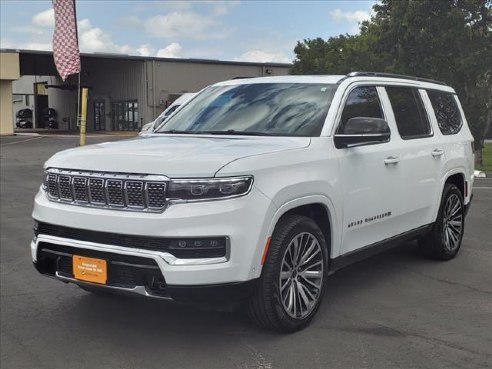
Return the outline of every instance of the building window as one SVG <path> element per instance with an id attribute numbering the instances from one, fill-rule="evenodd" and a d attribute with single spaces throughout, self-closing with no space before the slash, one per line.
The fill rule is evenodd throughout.
<path id="1" fill-rule="evenodd" d="M 140 126 L 138 112 L 138 101 L 124 101 L 120 102 L 112 102 L 112 126 L 113 130 L 118 131 L 135 131 L 140 129 Z"/>

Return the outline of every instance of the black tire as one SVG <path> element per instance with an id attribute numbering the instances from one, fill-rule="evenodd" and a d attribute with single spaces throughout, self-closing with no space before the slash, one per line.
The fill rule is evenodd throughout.
<path id="1" fill-rule="evenodd" d="M 274 230 L 260 280 L 258 290 L 248 302 L 247 312 L 251 320 L 259 326 L 272 330 L 285 333 L 298 331 L 309 324 L 318 310 L 322 300 L 326 284 L 326 276 L 328 272 L 328 247 L 323 233 L 314 221 L 308 217 L 297 215 L 290 215 L 281 219 Z M 301 245 L 295 262 L 292 258 L 292 247 L 295 247 L 296 240 Z M 287 293 L 290 310 L 282 303 L 282 295 Z M 309 304 L 305 303 L 311 296 L 315 296 Z M 320 284 L 319 288 L 313 288 L 313 284 Z M 293 318 L 294 314 L 305 315 Z M 312 285 L 307 284 L 307 279 L 313 283 Z M 292 269 L 284 269 L 289 267 L 292 263 Z M 306 279 L 307 272 L 311 274 Z M 312 247 L 311 255 L 308 251 Z M 285 276 L 290 273 L 290 278 Z M 309 297 L 305 292 L 310 292 Z M 282 283 L 283 292 L 280 288 Z M 313 273 L 317 275 L 312 278 Z"/>
<path id="2" fill-rule="evenodd" d="M 431 230 L 426 236 L 419 240 L 419 248 L 424 255 L 433 259 L 440 260 L 449 260 L 455 257 L 460 249 L 464 231 L 465 210 L 463 200 L 463 195 L 456 185 L 447 183 L 444 188 L 437 218 Z M 456 204 L 456 213 L 452 214 L 449 213 L 451 204 Z"/>

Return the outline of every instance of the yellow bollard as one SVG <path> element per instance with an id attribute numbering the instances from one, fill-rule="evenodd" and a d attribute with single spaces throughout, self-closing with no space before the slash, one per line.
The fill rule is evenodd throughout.
<path id="1" fill-rule="evenodd" d="M 85 88 L 82 88 L 81 99 L 80 123 L 80 146 L 84 146 L 85 145 L 86 133 L 86 124 L 87 110 L 87 106 L 88 88 L 83 87 Z"/>

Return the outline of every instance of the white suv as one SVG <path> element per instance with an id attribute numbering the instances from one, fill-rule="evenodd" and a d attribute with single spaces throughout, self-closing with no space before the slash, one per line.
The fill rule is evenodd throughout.
<path id="1" fill-rule="evenodd" d="M 94 145 L 60 152 L 45 163 L 45 180 L 34 201 L 35 236 L 30 246 L 37 271 L 91 291 L 113 291 L 223 307 L 246 306 L 251 319 L 267 328 L 285 332 L 294 331 L 308 325 L 319 308 L 326 285 L 326 277 L 345 265 L 406 240 L 418 238 L 421 251 L 434 258 L 447 261 L 457 255 L 463 235 L 465 214 L 472 197 L 473 165 L 472 137 L 455 91 L 442 83 L 399 75 L 357 72 L 344 76 L 288 76 L 233 80 L 207 87 L 168 120 L 167 124 L 149 137 Z"/>

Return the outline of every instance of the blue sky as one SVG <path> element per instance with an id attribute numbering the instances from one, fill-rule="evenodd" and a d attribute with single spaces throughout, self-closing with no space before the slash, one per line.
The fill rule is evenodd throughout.
<path id="1" fill-rule="evenodd" d="M 205 1 L 98 1 L 76 0 L 80 47 L 82 52 L 105 52 L 135 55 L 268 62 L 291 62 L 294 58 L 293 48 L 298 40 L 318 37 L 327 38 L 345 33 L 354 34 L 358 32 L 358 23 L 369 17 L 374 1 Z M 50 50 L 53 27 L 52 4 L 50 0 L 22 1 L 10 1 L 0 0 L 0 48 Z"/>

